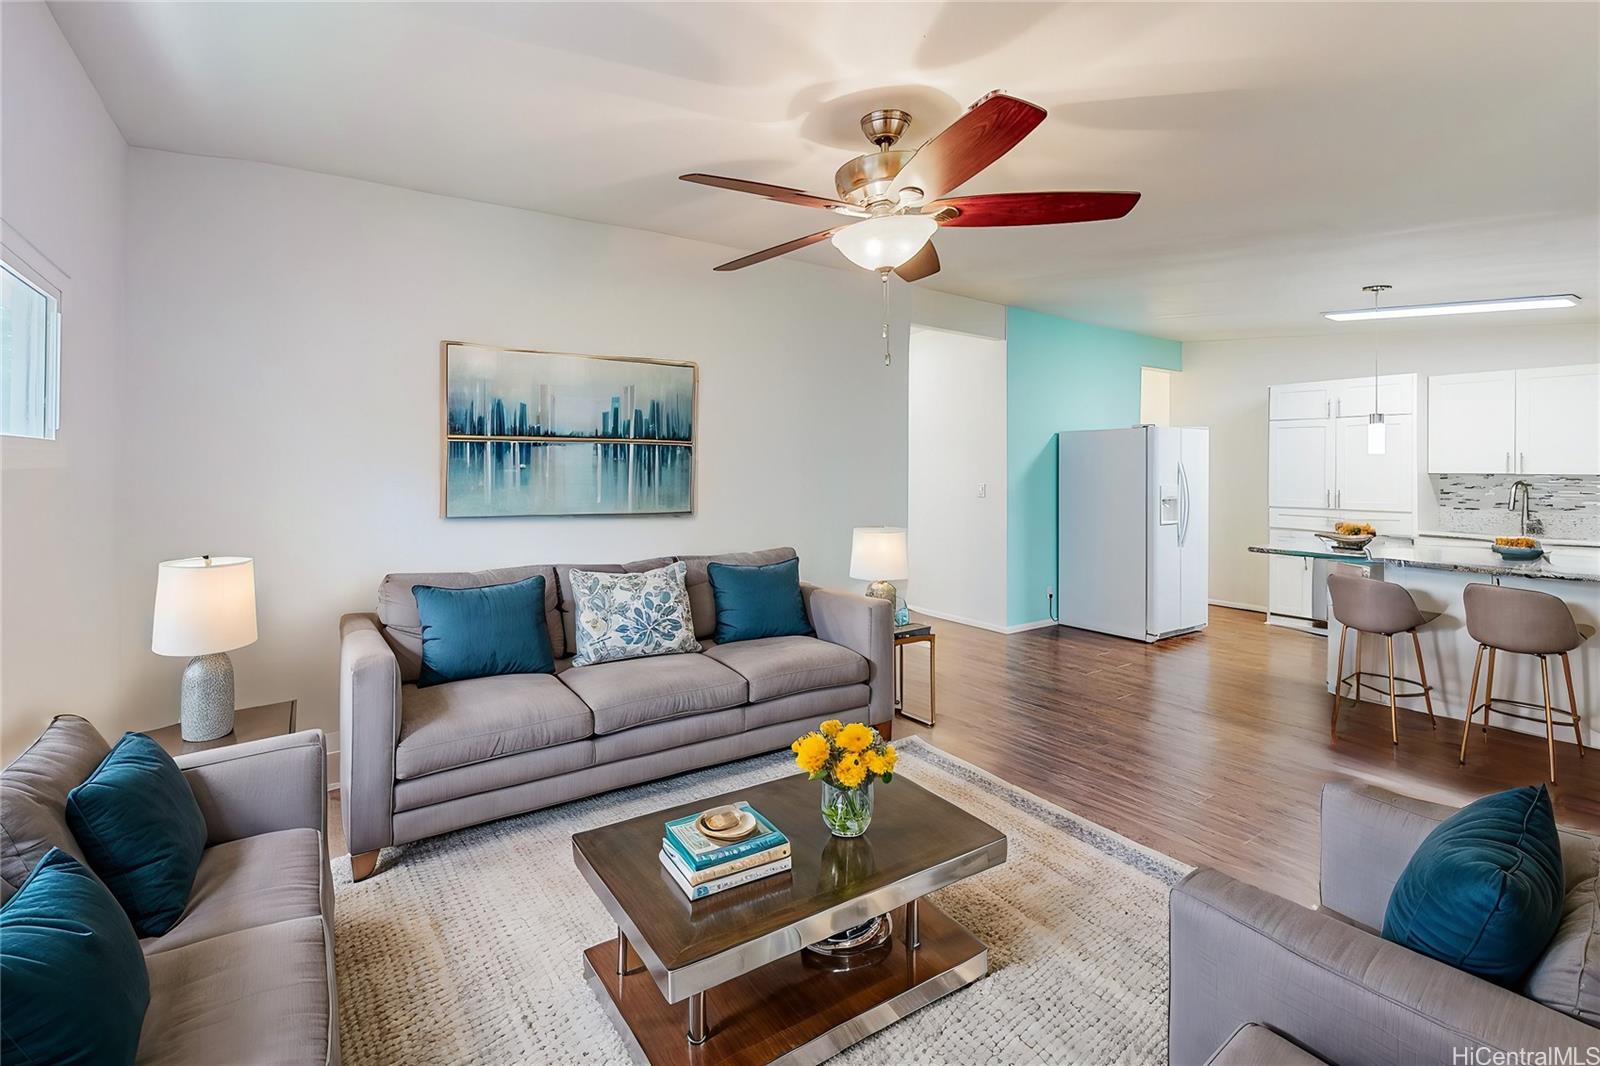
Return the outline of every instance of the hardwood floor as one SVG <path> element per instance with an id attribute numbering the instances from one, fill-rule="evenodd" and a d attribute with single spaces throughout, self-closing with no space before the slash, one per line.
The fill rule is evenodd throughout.
<path id="1" fill-rule="evenodd" d="M 1317 899 L 1319 790 L 1328 781 L 1358 779 L 1438 802 L 1459 803 L 1501 788 L 1544 781 L 1546 754 L 1544 739 L 1493 727 L 1487 742 L 1475 738 L 1468 766 L 1457 764 L 1461 722 L 1441 717 L 1435 733 L 1423 712 L 1401 709 L 1399 747 L 1390 744 L 1387 706 L 1345 704 L 1336 743 L 1328 735 L 1330 697 L 1323 687 L 1326 648 L 1321 638 L 1267 626 L 1256 613 L 1212 607 L 1207 631 L 1150 645 L 1058 626 L 1008 636 L 933 619 L 938 637 L 938 724 L 933 730 L 896 717 L 895 738 L 921 734 L 936 746 L 1128 837 L 1193 865 L 1208 865 L 1311 906 Z M 1561 784 L 1551 789 L 1560 822 L 1600 832 L 1600 755 L 1579 760 L 1574 744 L 1558 745 Z M 907 703 L 921 717 L 927 714 L 927 654 L 907 648 Z M 338 825 L 337 794 L 330 798 L 330 824 Z M 330 841 L 336 854 L 345 850 L 337 828 Z M 1590 708 L 1595 696 L 1579 693 Z"/>

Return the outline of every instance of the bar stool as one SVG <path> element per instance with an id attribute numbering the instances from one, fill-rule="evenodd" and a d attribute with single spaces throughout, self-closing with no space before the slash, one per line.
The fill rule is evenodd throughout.
<path id="1" fill-rule="evenodd" d="M 1419 609 L 1408 591 L 1398 585 L 1369 577 L 1332 573 L 1326 579 L 1333 616 L 1342 624 L 1332 708 L 1331 734 L 1336 741 L 1342 686 L 1347 681 L 1355 681 L 1355 701 L 1359 702 L 1364 679 L 1386 676 L 1360 670 L 1360 636 L 1365 633 L 1385 636 L 1387 643 L 1387 691 L 1368 680 L 1367 684 L 1389 700 L 1392 742 L 1398 745 L 1398 720 L 1396 699 L 1422 696 L 1432 725 L 1437 728 L 1420 643 L 1416 630 L 1439 616 L 1439 612 L 1425 612 Z M 1394 636 L 1403 632 L 1411 635 L 1421 680 L 1396 677 L 1394 671 Z M 1355 671 L 1343 676 L 1346 636 L 1350 630 L 1356 630 Z M 1417 692 L 1396 693 L 1396 681 L 1419 687 Z"/>
<path id="2" fill-rule="evenodd" d="M 1538 717 L 1494 707 L 1492 690 L 1497 652 L 1532 655 L 1539 659 L 1544 700 L 1543 705 L 1502 698 L 1501 704 L 1544 711 L 1549 759 L 1549 782 L 1557 783 L 1553 717 L 1565 714 L 1573 727 L 1580 757 L 1584 754 L 1581 723 L 1568 654 L 1596 632 L 1594 627 L 1576 623 L 1565 603 L 1559 597 L 1541 592 L 1480 583 L 1467 584 L 1463 594 L 1468 634 L 1478 643 L 1469 695 L 1469 709 L 1463 732 L 1460 761 L 1464 766 L 1471 725 L 1480 706 L 1484 713 L 1483 731 L 1487 734 L 1490 711 L 1534 722 L 1542 721 Z M 1571 709 L 1554 708 L 1551 703 L 1548 656 L 1560 655 Z M 1476 704 L 1479 668 L 1487 649 L 1488 664 L 1484 704 Z"/>

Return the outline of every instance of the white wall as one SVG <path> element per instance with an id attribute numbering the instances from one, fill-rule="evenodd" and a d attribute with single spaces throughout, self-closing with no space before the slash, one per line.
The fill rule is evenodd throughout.
<path id="1" fill-rule="evenodd" d="M 918 327 L 910 332 L 908 528 L 910 579 L 904 592 L 914 610 L 1003 631 L 1006 623 L 1006 348 L 1003 340 Z M 984 484 L 986 496 L 979 498 L 979 484 Z"/>
<path id="2" fill-rule="evenodd" d="M 241 705 L 297 696 L 303 726 L 337 727 L 337 616 L 374 607 L 377 583 L 385 571 L 469 568 L 532 562 L 619 560 L 651 555 L 795 545 L 807 580 L 846 583 L 851 526 L 906 521 L 906 320 L 1003 332 L 1003 308 L 895 285 L 894 365 L 882 365 L 879 282 L 873 275 L 778 261 L 733 274 L 713 274 L 726 248 L 265 165 L 138 150 L 129 153 L 129 343 L 120 410 L 117 582 L 125 644 L 121 676 L 146 725 L 171 718 L 181 664 L 147 652 L 156 562 L 206 551 L 255 556 L 261 640 L 233 655 Z M 698 512 L 688 517 L 443 520 L 439 512 L 439 343 L 447 339 L 578 352 L 664 357 L 699 361 Z"/>
<path id="3" fill-rule="evenodd" d="M 46 7 L 39 3 L 0 3 L 0 100 L 0 211 L 7 244 L 62 282 L 60 431 L 54 442 L 0 437 L 0 758 L 10 760 L 59 712 L 77 712 L 97 721 L 113 740 L 127 705 L 115 680 L 118 657 L 113 502 L 118 456 L 116 432 L 123 290 L 124 180 L 127 147 Z"/>
<path id="4" fill-rule="evenodd" d="M 1248 544 L 1262 542 L 1267 534 L 1267 387 L 1273 384 L 1358 376 L 1372 369 L 1372 331 L 1313 336 L 1185 343 L 1182 373 L 1172 377 L 1172 416 L 1175 424 L 1210 426 L 1212 485 L 1229 487 L 1226 497 L 1214 497 L 1210 511 L 1210 597 L 1218 601 L 1264 608 L 1267 597 L 1267 557 L 1247 553 Z M 1422 394 L 1430 375 L 1493 369 L 1579 364 L 1600 358 L 1600 326 L 1594 323 L 1546 324 L 1539 323 L 1456 326 L 1435 320 L 1381 333 L 1381 370 L 1386 373 L 1417 373 Z"/>

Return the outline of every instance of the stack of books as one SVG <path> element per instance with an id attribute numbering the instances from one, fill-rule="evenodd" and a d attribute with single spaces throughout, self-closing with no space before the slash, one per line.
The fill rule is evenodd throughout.
<path id="1" fill-rule="evenodd" d="M 681 890 L 692 900 L 700 899 L 750 882 L 790 870 L 792 862 L 790 841 L 776 827 L 747 804 L 736 804 L 754 816 L 756 827 L 745 837 L 733 842 L 716 841 L 702 834 L 695 825 L 699 815 L 688 816 L 666 823 L 660 858 L 661 863 Z"/>

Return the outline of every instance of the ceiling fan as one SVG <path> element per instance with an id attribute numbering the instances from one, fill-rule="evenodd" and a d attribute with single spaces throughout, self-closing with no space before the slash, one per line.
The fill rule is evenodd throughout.
<path id="1" fill-rule="evenodd" d="M 985 227 L 1059 224 L 1116 219 L 1125 216 L 1141 198 L 1138 192 L 1032 192 L 967 195 L 947 198 L 947 194 L 1005 155 L 1045 118 L 1045 109 L 996 90 L 983 97 L 950 126 L 914 151 L 894 148 L 911 123 L 912 116 L 900 109 L 878 109 L 861 118 L 862 133 L 879 149 L 846 162 L 835 174 L 836 199 L 787 187 L 699 173 L 681 175 L 682 180 L 757 195 L 780 202 L 828 210 L 848 219 L 834 226 L 718 265 L 716 271 L 734 271 L 828 240 L 854 264 L 879 272 L 886 282 L 891 271 L 909 283 L 931 276 L 941 268 L 931 238 L 939 227 Z"/>

